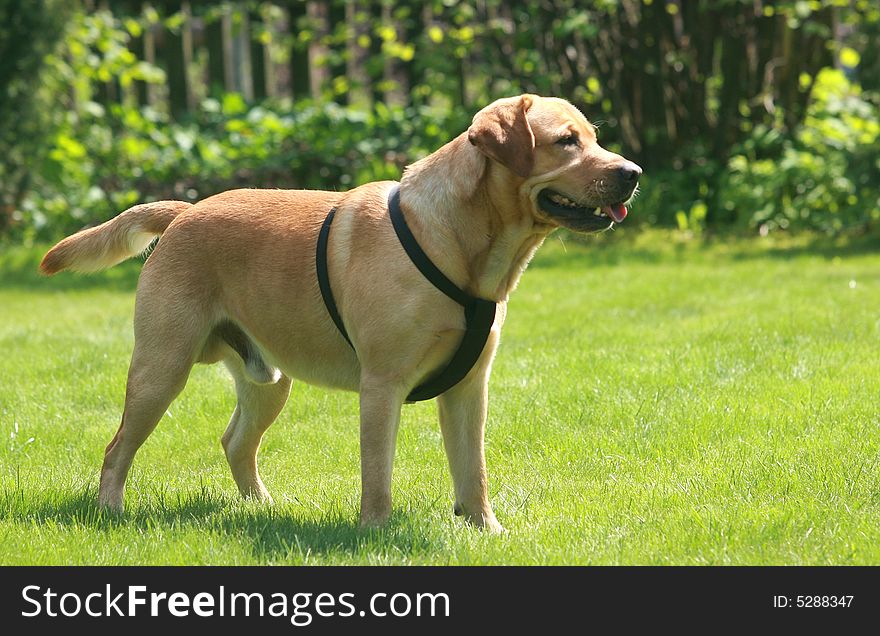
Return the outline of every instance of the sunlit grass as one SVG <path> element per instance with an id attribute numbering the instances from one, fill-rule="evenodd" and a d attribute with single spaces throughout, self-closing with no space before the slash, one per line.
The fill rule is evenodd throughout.
<path id="1" fill-rule="evenodd" d="M 433 403 L 405 406 L 395 466 L 393 520 L 379 532 L 358 530 L 358 437 L 357 396 L 296 384 L 286 409 L 267 435 L 260 455 L 262 475 L 277 502 L 270 507 L 240 501 L 218 441 L 235 403 L 231 383 L 221 367 L 200 367 L 137 457 L 127 491 L 127 512 L 121 517 L 107 515 L 93 504 L 102 454 L 119 421 L 130 348 L 136 261 L 90 278 L 67 275 L 44 281 L 32 274 L 39 251 L 5 247 L 0 263 L 0 564 L 163 564 L 340 563 L 533 564 L 880 564 L 880 256 L 877 251 L 826 247 L 815 253 L 796 245 L 717 241 L 706 249 L 650 233 L 634 240 L 595 238 L 584 244 L 552 240 L 542 250 L 513 296 L 492 383 L 487 448 L 492 502 L 508 534 L 488 537 L 453 518 L 451 488 Z"/>

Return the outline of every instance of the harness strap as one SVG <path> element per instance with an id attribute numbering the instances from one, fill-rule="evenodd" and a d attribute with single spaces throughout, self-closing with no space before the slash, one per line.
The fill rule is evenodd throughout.
<path id="1" fill-rule="evenodd" d="M 328 214 L 322 226 L 318 237 L 316 255 L 316 262 L 317 276 L 321 294 L 329 314 L 341 334 L 352 348 L 354 348 L 337 308 L 330 283 L 328 270 L 327 247 L 331 225 L 337 208 L 333 207 Z"/>
<path id="2" fill-rule="evenodd" d="M 408 226 L 400 206 L 399 184 L 389 194 L 388 206 L 393 227 L 405 251 L 415 266 L 435 287 L 464 308 L 466 326 L 463 338 L 448 364 L 438 373 L 411 391 L 406 401 L 411 402 L 428 400 L 444 393 L 462 380 L 481 356 L 494 322 L 497 304 L 493 301 L 475 297 L 460 289 L 439 270 L 421 248 Z M 336 211 L 334 207 L 328 214 L 319 234 L 316 258 L 317 272 L 320 290 L 328 312 L 339 330 L 350 346 L 354 349 L 338 311 L 330 286 L 327 262 L 327 245 L 330 227 Z"/>
<path id="3" fill-rule="evenodd" d="M 421 248 L 408 226 L 400 206 L 400 195 L 399 186 L 395 186 L 389 195 L 388 205 L 391 221 L 399 240 L 410 259 L 428 281 L 450 298 L 466 308 L 472 301 L 477 300 L 459 288 L 440 271 Z"/>

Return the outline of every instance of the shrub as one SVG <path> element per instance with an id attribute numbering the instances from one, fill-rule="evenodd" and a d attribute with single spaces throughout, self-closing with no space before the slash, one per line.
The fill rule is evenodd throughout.
<path id="1" fill-rule="evenodd" d="M 464 129 L 464 125 L 450 122 L 448 113 L 434 111 L 428 107 L 390 108 L 380 105 L 369 113 L 332 104 L 320 106 L 305 102 L 270 109 L 265 105 L 247 107 L 237 94 L 228 94 L 221 100 L 207 99 L 193 120 L 178 125 L 156 111 L 114 106 L 108 114 L 94 108 L 94 114 L 80 118 L 75 130 L 60 133 L 43 169 L 43 187 L 30 193 L 23 206 L 34 238 L 52 238 L 60 232 L 72 232 L 87 223 L 103 221 L 139 201 L 172 198 L 196 200 L 233 187 L 327 188 L 329 183 L 343 189 L 378 179 L 398 179 L 404 166 L 447 142 L 446 130 Z"/>
<path id="2" fill-rule="evenodd" d="M 95 89 L 106 76 L 118 77 L 124 87 L 136 81 L 163 83 L 163 72 L 138 60 L 128 52 L 126 27 L 108 12 L 75 15 L 62 51 L 48 57 L 50 72 L 43 87 L 47 93 L 65 96 L 52 123 L 49 149 L 33 171 L 33 185 L 19 207 L 18 225 L 25 240 L 50 239 L 109 218 L 137 202 L 167 198 L 194 200 L 234 187 L 348 188 L 370 180 L 398 178 L 403 167 L 450 140 L 448 131 L 463 131 L 469 122 L 448 108 L 387 106 L 379 102 L 371 111 L 313 102 L 246 104 L 240 95 L 232 93 L 202 101 L 200 108 L 182 123 L 172 121 L 167 112 L 138 106 L 133 99 L 106 106 L 96 101 Z M 69 82 L 68 91 L 59 87 Z"/>
<path id="3" fill-rule="evenodd" d="M 472 112 L 459 104 L 418 98 L 411 106 L 387 106 L 379 101 L 370 111 L 325 101 L 247 103 L 235 92 L 203 100 L 198 110 L 175 122 L 165 110 L 139 106 L 133 92 L 136 81 L 164 85 L 164 72 L 136 58 L 129 49 L 130 40 L 143 26 L 136 20 L 116 18 L 109 11 L 72 11 L 61 49 L 45 57 L 46 69 L 33 102 L 0 102 L 0 142 L 11 136 L 17 139 L 0 166 L 0 236 L 4 211 L 14 224 L 18 240 L 50 239 L 106 219 L 137 202 L 165 198 L 196 200 L 233 187 L 349 188 L 370 180 L 398 178 L 403 167 L 440 146 L 468 126 Z M 714 158 L 709 138 L 697 137 L 656 163 L 669 167 L 646 171 L 628 226 L 644 223 L 679 228 L 695 235 L 727 224 L 750 230 L 816 230 L 832 233 L 875 225 L 880 219 L 880 109 L 840 71 L 824 68 L 813 83 L 804 123 L 793 131 L 758 123 L 728 159 Z M 121 99 L 108 99 L 102 93 L 110 78 L 118 82 Z M 19 72 L 17 88 L 9 95 L 24 95 L 28 79 Z M 20 114 L 20 123 L 6 111 L 12 103 Z M 0 84 L 7 60 L 0 55 Z M 810 86 L 810 77 L 803 77 L 802 90 Z"/>
<path id="4" fill-rule="evenodd" d="M 780 229 L 798 230 L 807 229 L 833 233 L 854 228 L 864 228 L 880 220 L 880 127 L 880 108 L 863 96 L 858 86 L 850 83 L 841 70 L 823 69 L 816 80 L 807 116 L 804 123 L 793 138 L 784 138 L 774 129 L 759 126 L 730 160 L 722 178 L 719 196 L 720 205 L 734 214 L 739 224 L 765 232 Z"/>
<path id="5" fill-rule="evenodd" d="M 48 114 L 45 109 L 39 107 L 38 88 L 45 57 L 57 44 L 62 34 L 64 22 L 69 11 L 62 2 L 53 0 L 36 0 L 27 4 L 16 0 L 0 0 L 0 146 L 4 150 L 0 154 L 0 236 L 14 220 L 14 215 L 30 186 L 31 174 L 47 147 Z"/>

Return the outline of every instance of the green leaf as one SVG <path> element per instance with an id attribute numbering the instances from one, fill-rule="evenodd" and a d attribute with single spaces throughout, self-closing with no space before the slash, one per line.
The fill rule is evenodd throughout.
<path id="1" fill-rule="evenodd" d="M 138 21 L 132 18 L 126 18 L 124 21 L 125 29 L 134 37 L 140 37 L 142 33 L 143 29 Z"/>
<path id="2" fill-rule="evenodd" d="M 240 93 L 227 93 L 223 95 L 222 102 L 222 111 L 224 115 L 230 116 L 242 114 L 247 110 L 247 105 Z"/>
<path id="3" fill-rule="evenodd" d="M 433 25 L 427 31 L 430 40 L 435 43 L 439 43 L 443 41 L 444 35 L 443 30 L 439 26 Z"/>
<path id="4" fill-rule="evenodd" d="M 57 138 L 56 143 L 59 150 L 61 150 L 66 157 L 72 159 L 80 159 L 85 157 L 87 153 L 86 147 L 81 143 L 65 134 L 62 134 Z"/>
<path id="5" fill-rule="evenodd" d="M 678 210 L 675 215 L 676 220 L 678 227 L 679 231 L 686 231 L 688 228 L 688 218 L 683 210 Z"/>
<path id="6" fill-rule="evenodd" d="M 861 59 L 859 53 L 855 50 L 849 47 L 845 47 L 841 49 L 839 58 L 842 66 L 850 68 L 854 68 L 858 66 Z"/>
<path id="7" fill-rule="evenodd" d="M 376 30 L 377 34 L 382 40 L 382 41 L 387 43 L 396 41 L 396 31 L 393 26 L 387 25 L 380 25 Z"/>

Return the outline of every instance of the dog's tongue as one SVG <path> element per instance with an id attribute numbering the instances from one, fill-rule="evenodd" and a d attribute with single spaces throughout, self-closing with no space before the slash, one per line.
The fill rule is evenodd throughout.
<path id="1" fill-rule="evenodd" d="M 614 222 L 619 223 L 625 219 L 627 215 L 627 208 L 622 204 L 617 204 L 613 206 L 606 206 L 601 209 L 603 213 L 613 219 Z"/>

